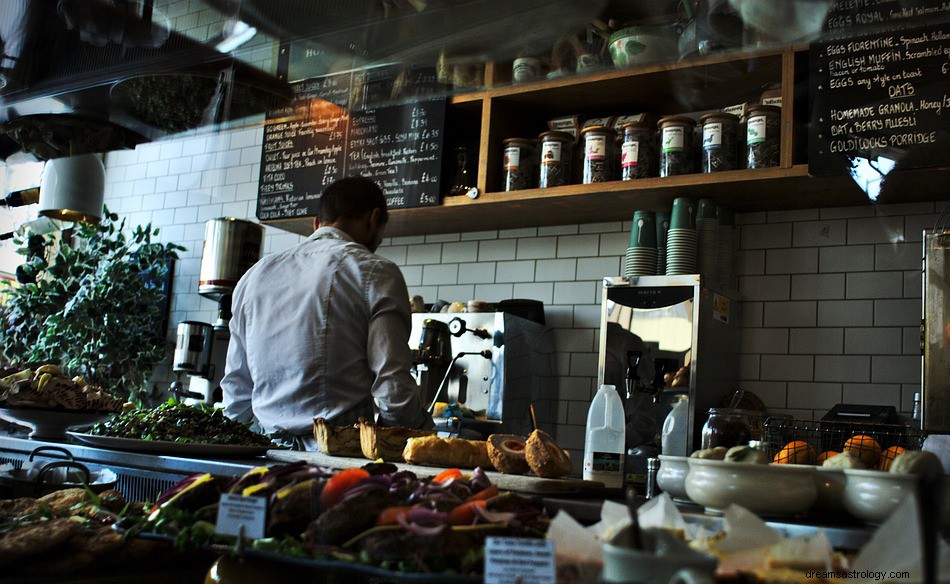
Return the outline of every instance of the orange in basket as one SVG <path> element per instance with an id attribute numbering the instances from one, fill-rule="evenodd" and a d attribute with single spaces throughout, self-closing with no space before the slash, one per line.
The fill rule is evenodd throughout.
<path id="1" fill-rule="evenodd" d="M 874 468 L 880 458 L 882 451 L 880 444 L 870 436 L 864 435 L 854 435 L 845 442 L 843 450 L 859 458 L 870 468 Z"/>
<path id="2" fill-rule="evenodd" d="M 885 471 L 889 471 L 892 463 L 897 456 L 905 452 L 905 448 L 898 446 L 891 446 L 884 450 L 878 463 L 878 470 Z"/>
<path id="3" fill-rule="evenodd" d="M 826 460 L 840 453 L 832 450 L 828 450 L 823 452 L 818 455 L 816 462 L 817 465 L 821 465 Z"/>
<path id="4" fill-rule="evenodd" d="M 804 441 L 797 440 L 788 443 L 774 456 L 773 463 L 782 464 L 815 464 L 816 456 L 814 448 Z"/>

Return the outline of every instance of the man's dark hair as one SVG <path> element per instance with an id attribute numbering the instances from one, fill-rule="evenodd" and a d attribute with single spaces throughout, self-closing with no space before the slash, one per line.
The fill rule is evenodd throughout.
<path id="1" fill-rule="evenodd" d="M 361 217 L 375 209 L 380 208 L 380 223 L 385 224 L 388 219 L 387 204 L 385 196 L 379 186 L 374 182 L 362 176 L 351 176 L 336 181 L 329 185 L 323 192 L 320 198 L 318 213 L 321 223 L 333 223 L 341 219 L 347 220 Z"/>

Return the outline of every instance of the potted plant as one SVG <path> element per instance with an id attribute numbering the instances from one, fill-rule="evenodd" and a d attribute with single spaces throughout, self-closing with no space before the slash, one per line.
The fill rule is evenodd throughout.
<path id="1" fill-rule="evenodd" d="M 90 382 L 137 403 L 147 402 L 147 381 L 153 368 L 165 355 L 165 327 L 168 280 L 173 261 L 184 248 L 178 245 L 153 242 L 160 230 L 138 226 L 128 234 L 119 216 L 105 208 L 102 221 L 97 224 L 77 224 L 71 237 L 62 239 L 35 235 L 17 242 L 26 260 L 16 271 L 19 284 L 0 287 L 0 353 L 5 364 L 18 365 L 53 361 L 71 375 L 80 375 Z"/>

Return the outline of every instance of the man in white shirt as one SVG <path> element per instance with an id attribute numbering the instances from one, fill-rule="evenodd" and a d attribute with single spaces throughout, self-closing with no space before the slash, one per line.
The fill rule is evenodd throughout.
<path id="1" fill-rule="evenodd" d="M 262 258 L 241 278 L 234 291 L 226 372 L 221 382 L 226 415 L 241 422 L 256 419 L 267 433 L 282 431 L 296 435 L 308 449 L 316 449 L 311 428 L 313 417 L 323 417 L 335 425 L 354 424 L 361 416 L 371 420 L 376 410 L 379 424 L 425 428 L 433 426 L 431 416 L 424 410 L 421 394 L 410 372 L 411 354 L 408 343 L 411 327 L 409 297 L 404 278 L 395 263 L 374 253 L 380 244 L 388 217 L 385 197 L 376 183 L 361 177 L 347 177 L 328 186 L 322 194 L 314 233 L 300 245 Z"/>

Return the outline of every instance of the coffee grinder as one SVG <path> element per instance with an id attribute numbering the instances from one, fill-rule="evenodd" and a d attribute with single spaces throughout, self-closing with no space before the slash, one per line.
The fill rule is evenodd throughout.
<path id="1" fill-rule="evenodd" d="M 220 400 L 217 390 L 224 374 L 229 338 L 229 321 L 231 317 L 231 295 L 239 279 L 261 257 L 264 228 L 257 223 L 228 217 L 209 220 L 206 224 L 204 243 L 200 269 L 198 292 L 203 296 L 218 302 L 217 319 L 213 324 L 196 321 L 183 321 L 178 324 L 173 370 L 190 375 L 187 388 L 174 383 L 172 391 L 187 402 L 201 401 L 210 404 Z"/>

